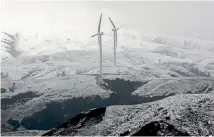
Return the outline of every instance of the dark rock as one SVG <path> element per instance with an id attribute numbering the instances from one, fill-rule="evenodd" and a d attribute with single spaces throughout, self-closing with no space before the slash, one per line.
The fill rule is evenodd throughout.
<path id="1" fill-rule="evenodd" d="M 187 133 L 182 131 L 180 131 L 174 127 L 174 126 L 167 123 L 163 121 L 156 121 L 149 123 L 144 126 L 137 132 L 132 135 L 133 136 L 191 136 Z"/>
<path id="2" fill-rule="evenodd" d="M 168 117 L 165 117 L 165 120 L 170 120 L 170 116 L 166 116 Z"/>
<path id="3" fill-rule="evenodd" d="M 73 133 L 71 132 L 75 133 L 75 130 L 79 130 L 77 129 L 87 124 L 88 125 L 94 124 L 98 123 L 103 120 L 103 116 L 105 115 L 106 107 L 104 107 L 102 108 L 92 109 L 84 113 L 81 113 L 77 115 L 68 121 L 62 124 L 56 128 L 52 130 L 51 130 L 43 135 L 43 136 L 64 135 L 69 135 Z M 63 129 L 62 128 L 67 130 L 65 130 L 60 132 L 59 129 Z"/>
<path id="4" fill-rule="evenodd" d="M 1 93 L 6 93 L 7 90 L 5 88 L 1 88 Z"/>
<path id="5" fill-rule="evenodd" d="M 157 110 L 159 111 L 163 109 L 163 107 L 159 108 Z"/>
<path id="6" fill-rule="evenodd" d="M 129 131 L 125 131 L 125 132 L 120 134 L 120 136 L 127 136 L 130 132 Z"/>
<path id="7" fill-rule="evenodd" d="M 18 127 L 19 129 L 20 125 L 20 124 L 18 120 L 14 120 L 10 118 L 8 121 L 8 125 L 9 123 L 12 127 L 13 125 L 13 131 L 16 131 Z"/>

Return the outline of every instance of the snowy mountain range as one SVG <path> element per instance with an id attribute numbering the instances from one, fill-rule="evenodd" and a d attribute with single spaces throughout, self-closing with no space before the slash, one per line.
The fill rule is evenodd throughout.
<path id="1" fill-rule="evenodd" d="M 111 34 L 106 34 L 104 38 L 104 45 L 103 43 L 104 50 L 103 54 L 104 62 L 104 73 L 109 74 L 109 73 L 118 74 L 132 74 L 137 75 L 139 74 L 151 77 L 192 76 L 214 76 L 214 42 L 210 41 L 195 39 L 184 39 L 166 36 L 146 36 L 131 32 L 122 32 L 119 36 L 119 43 L 117 51 L 118 68 L 113 68 L 113 43 Z M 19 56 L 14 58 L 14 55 L 3 48 L 1 49 L 2 61 L 1 60 L 2 68 L 2 72 L 8 74 L 8 79 L 15 80 L 19 80 L 29 78 L 39 78 L 52 77 L 65 71 L 66 75 L 79 74 L 97 74 L 99 70 L 98 68 L 99 60 L 98 46 L 96 39 L 88 38 L 88 41 L 82 41 L 74 38 L 68 34 L 59 34 L 59 37 L 41 38 L 37 35 L 34 37 L 22 37 L 19 34 L 19 40 L 16 45 L 17 51 L 21 52 Z"/>
<path id="2" fill-rule="evenodd" d="M 92 135 L 118 135 L 133 135 L 146 125 L 154 124 L 163 127 L 173 127 L 170 131 L 166 128 L 167 131 L 160 131 L 157 135 L 176 135 L 181 132 L 184 135 L 208 135 L 213 134 L 212 130 L 214 126 L 212 122 L 213 112 L 212 107 L 213 103 L 214 83 L 214 42 L 201 39 L 195 39 L 158 35 L 146 35 L 131 31 L 122 30 L 118 35 L 117 63 L 117 67 L 113 66 L 113 38 L 112 33 L 106 33 L 103 38 L 103 58 L 104 70 L 103 81 L 99 81 L 98 77 L 99 71 L 99 52 L 97 40 L 86 36 L 82 36 L 83 33 L 77 32 L 74 33 L 68 32 L 47 37 L 38 34 L 27 36 L 20 33 L 11 33 L 12 39 L 5 35 L 3 39 L 9 39 L 13 44 L 2 42 L 1 55 L 1 91 L 2 129 L 5 135 L 24 133 L 42 130 L 41 132 L 57 127 L 46 134 L 49 135 L 83 135 L 87 134 Z M 93 108 L 101 108 L 105 106 L 110 106 L 100 110 L 106 110 L 95 118 L 84 118 L 80 112 Z M 79 115 L 82 117 L 76 123 L 70 126 L 69 122 L 73 123 Z M 196 117 L 192 123 L 187 116 L 190 115 Z M 211 120 L 209 128 L 206 124 L 207 119 Z M 59 127 L 57 126 L 72 118 L 72 119 Z M 182 128 L 180 122 L 187 122 Z M 118 122 L 111 125 L 111 116 L 113 121 Z M 198 131 L 192 132 L 192 129 L 197 127 Z M 130 117 L 127 122 L 124 117 Z M 163 119 L 170 116 L 169 120 Z M 96 131 L 92 129 L 100 127 Z M 195 123 L 199 120 L 202 123 Z M 202 115 L 208 117 L 201 118 Z M 14 92 L 10 91 L 13 87 Z M 87 112 L 84 116 L 88 116 Z M 205 107 L 198 107 L 201 105 Z M 137 123 L 135 119 L 139 120 Z"/>

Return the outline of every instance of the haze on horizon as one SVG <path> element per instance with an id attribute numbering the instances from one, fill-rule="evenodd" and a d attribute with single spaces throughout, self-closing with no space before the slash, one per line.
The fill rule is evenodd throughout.
<path id="1" fill-rule="evenodd" d="M 152 1 L 150 2 L 142 1 L 130 2 L 126 1 L 122 2 L 107 1 L 103 2 L 99 1 L 89 2 L 66 1 L 62 2 L 57 1 L 41 2 L 30 1 L 24 2 L 13 2 L 10 0 L 3 0 L 3 30 L 11 30 L 27 34 L 36 33 L 44 35 L 48 35 L 66 31 L 80 31 L 89 36 L 96 32 L 100 13 L 103 13 L 103 17 L 102 27 L 103 31 L 111 31 L 111 25 L 109 22 L 108 17 L 110 16 L 117 26 L 125 25 L 125 29 L 137 31 L 144 33 L 157 33 L 167 35 L 173 35 L 184 36 L 208 39 L 209 40 L 214 40 L 214 2 L 165 2 L 161 1 L 157 2 Z"/>

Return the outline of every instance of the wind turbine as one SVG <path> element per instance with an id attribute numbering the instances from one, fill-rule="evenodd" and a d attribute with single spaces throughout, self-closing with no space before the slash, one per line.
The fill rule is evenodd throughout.
<path id="1" fill-rule="evenodd" d="M 103 67 L 102 64 L 102 38 L 103 32 L 100 32 L 101 24 L 102 17 L 102 13 L 101 13 L 98 27 L 98 33 L 90 37 L 93 37 L 98 36 L 98 41 L 100 49 L 100 78 L 102 78 Z"/>
<path id="2" fill-rule="evenodd" d="M 116 55 L 117 41 L 117 32 L 120 28 L 124 27 L 122 26 L 118 28 L 116 28 L 113 22 L 109 16 L 109 19 L 113 27 L 112 31 L 114 32 L 114 66 L 116 66 Z"/>

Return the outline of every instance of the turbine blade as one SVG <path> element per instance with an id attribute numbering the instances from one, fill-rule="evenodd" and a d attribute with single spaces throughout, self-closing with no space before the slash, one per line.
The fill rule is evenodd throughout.
<path id="1" fill-rule="evenodd" d="M 101 12 L 99 23 L 98 28 L 98 32 L 100 32 L 101 24 L 102 17 L 102 13 Z"/>
<path id="2" fill-rule="evenodd" d="M 113 22 L 109 16 L 109 19 L 111 23 L 114 28 L 115 30 L 116 28 Z"/>
<path id="3" fill-rule="evenodd" d="M 90 37 L 94 37 L 98 35 L 98 33 L 93 35 Z"/>
<path id="4" fill-rule="evenodd" d="M 124 26 L 123 24 L 121 27 L 117 28 L 117 30 L 118 30 Z"/>

